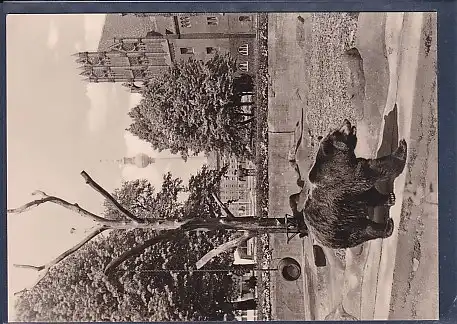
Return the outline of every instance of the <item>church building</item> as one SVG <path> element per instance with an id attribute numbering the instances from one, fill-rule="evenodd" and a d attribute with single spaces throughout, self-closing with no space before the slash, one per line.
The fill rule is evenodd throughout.
<path id="1" fill-rule="evenodd" d="M 212 57 L 217 53 L 230 53 L 237 61 L 239 73 L 254 75 L 257 52 L 256 40 L 257 20 L 257 14 L 236 13 L 210 14 L 200 14 L 107 14 L 106 20 L 99 45 L 98 50 L 76 53 L 76 60 L 82 70 L 81 75 L 89 82 L 120 82 L 134 92 L 139 92 L 144 82 L 164 72 L 175 62 L 192 58 L 205 61 Z"/>

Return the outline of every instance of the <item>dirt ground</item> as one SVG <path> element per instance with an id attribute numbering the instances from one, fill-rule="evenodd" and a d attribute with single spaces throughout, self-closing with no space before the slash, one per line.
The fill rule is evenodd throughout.
<path id="1" fill-rule="evenodd" d="M 436 15 L 429 13 L 420 15 L 371 13 L 353 14 L 336 13 L 316 14 L 301 14 L 269 14 L 269 71 L 271 82 L 269 109 L 270 177 L 277 186 L 270 186 L 270 210 L 278 213 L 288 208 L 286 196 L 296 192 L 295 175 L 287 166 L 286 155 L 294 141 L 293 134 L 283 133 L 295 130 L 296 123 L 304 116 L 303 131 L 305 136 L 296 158 L 305 175 L 310 168 L 317 145 L 317 137 L 346 118 L 357 122 L 359 140 L 357 153 L 365 157 L 388 155 L 395 148 L 399 138 L 406 138 L 409 145 L 409 156 L 406 171 L 393 183 L 398 203 L 389 211 L 397 228 L 391 238 L 365 244 L 358 251 L 349 251 L 346 270 L 328 265 L 320 269 L 313 266 L 310 239 L 303 240 L 305 275 L 303 283 L 304 310 L 302 319 L 324 319 L 341 302 L 347 312 L 359 319 L 434 319 L 438 317 L 437 180 L 437 114 L 436 91 Z M 296 314 L 282 310 L 292 306 L 281 301 L 280 285 L 276 285 L 275 307 L 278 320 L 299 319 Z M 374 219 L 385 217 L 389 210 L 375 210 Z M 273 250 L 280 242 L 272 242 Z"/>

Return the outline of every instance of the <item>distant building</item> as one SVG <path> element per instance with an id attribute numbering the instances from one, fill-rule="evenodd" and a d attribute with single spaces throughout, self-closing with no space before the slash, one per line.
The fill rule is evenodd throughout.
<path id="1" fill-rule="evenodd" d="M 254 165 L 250 162 L 246 160 L 240 160 L 233 156 L 224 156 L 217 152 L 211 152 L 207 157 L 207 163 L 209 167 L 216 170 L 228 165 L 226 176 L 221 179 L 219 194 L 221 201 L 225 203 L 230 202 L 229 206 L 229 210 L 233 213 L 235 217 L 252 216 L 256 216 L 256 184 L 254 176 L 248 176 L 240 173 L 240 168 L 249 169 L 254 169 Z M 242 245 L 237 248 L 234 253 L 234 264 L 256 264 L 256 248 L 257 240 L 255 237 L 248 240 Z"/>
<path id="2" fill-rule="evenodd" d="M 230 202 L 229 208 L 235 216 L 251 216 L 255 214 L 255 176 L 246 176 L 245 172 L 241 172 L 241 170 L 252 170 L 254 167 L 252 163 L 244 159 L 240 160 L 233 156 L 224 156 L 217 152 L 212 152 L 207 156 L 208 166 L 213 169 L 219 169 L 228 164 L 228 169 L 226 174 L 221 180 L 219 196 L 222 202 Z"/>
<path id="3" fill-rule="evenodd" d="M 256 36 L 257 18 L 256 14 L 229 13 L 231 14 L 179 14 L 175 15 L 139 14 L 108 14 L 106 20 L 98 50 L 91 52 L 80 52 L 75 54 L 82 70 L 81 75 L 89 82 L 121 82 L 133 92 L 139 92 L 144 82 L 164 72 L 175 62 L 192 58 L 205 61 L 214 56 L 216 52 L 230 53 L 237 59 L 239 73 L 252 74 L 254 69 L 256 50 Z"/>
<path id="4" fill-rule="evenodd" d="M 233 280 L 235 285 L 238 289 L 238 298 L 234 301 L 241 301 L 258 297 L 258 290 L 256 286 L 250 283 L 254 274 L 252 271 L 241 276 L 233 276 Z M 241 310 L 236 312 L 235 318 L 239 321 L 253 321 L 257 320 L 258 316 L 258 310 Z"/>
<path id="5" fill-rule="evenodd" d="M 255 237 L 250 239 L 236 249 L 234 253 L 234 260 L 233 264 L 240 265 L 247 265 L 251 264 L 252 265 L 257 263 L 256 256 L 256 250 L 257 238 Z"/>
<path id="6" fill-rule="evenodd" d="M 241 312 L 240 310 L 240 315 L 237 315 L 235 318 L 239 321 L 257 321 L 258 317 L 258 311 L 256 310 L 242 310 Z"/>

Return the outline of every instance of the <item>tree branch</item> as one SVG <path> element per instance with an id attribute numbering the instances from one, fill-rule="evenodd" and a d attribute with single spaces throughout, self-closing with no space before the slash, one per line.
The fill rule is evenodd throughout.
<path id="1" fill-rule="evenodd" d="M 53 196 L 49 196 L 45 193 L 41 191 L 35 191 L 32 195 L 39 195 L 43 198 L 32 201 L 18 208 L 12 209 L 8 209 L 7 213 L 22 213 L 27 211 L 44 203 L 49 202 L 56 204 L 73 211 L 96 222 L 101 225 L 111 229 L 119 229 L 121 230 L 137 228 L 146 228 L 158 231 L 175 229 L 180 228 L 190 222 L 192 220 L 185 220 L 180 222 L 175 220 L 159 219 L 144 220 L 141 224 L 139 224 L 133 221 L 123 220 L 113 220 L 104 218 L 96 215 L 82 208 L 76 203 L 72 204 L 58 197 Z"/>
<path id="2" fill-rule="evenodd" d="M 207 253 L 201 259 L 197 261 L 196 265 L 197 269 L 201 268 L 211 260 L 215 257 L 222 253 L 230 250 L 239 246 L 246 241 L 251 238 L 255 236 L 256 236 L 256 232 L 249 231 L 245 231 L 242 235 L 236 238 L 225 243 L 220 245 Z"/>
<path id="3" fill-rule="evenodd" d="M 211 193 L 212 196 L 218 205 L 220 206 L 221 210 L 225 216 L 229 219 L 231 219 L 235 217 L 233 214 L 227 207 L 219 198 L 215 193 Z"/>
<path id="4" fill-rule="evenodd" d="M 118 202 L 104 189 L 98 184 L 84 171 L 83 172 L 82 170 L 81 175 L 85 180 L 86 184 L 87 184 L 92 188 L 99 193 L 106 199 L 112 203 L 125 217 L 134 222 L 141 224 L 145 222 L 144 220 L 137 217 L 130 212 L 126 209 Z"/>
<path id="5" fill-rule="evenodd" d="M 103 272 L 107 275 L 111 274 L 113 270 L 121 264 L 128 259 L 132 257 L 140 254 L 147 248 L 155 244 L 172 240 L 181 236 L 186 232 L 179 228 L 178 229 L 166 231 L 165 233 L 161 233 L 154 237 L 137 246 L 136 246 L 120 255 L 120 256 L 109 263 Z"/>
<path id="6" fill-rule="evenodd" d="M 24 265 L 18 264 L 20 265 L 13 265 L 18 268 L 31 269 L 37 270 L 40 274 L 35 282 L 31 287 L 32 288 L 38 284 L 47 274 L 51 268 L 59 263 L 69 256 L 74 253 L 78 250 L 88 242 L 98 235 L 104 231 L 108 229 L 108 227 L 102 226 L 97 229 L 91 233 L 79 243 L 61 254 L 56 258 L 48 263 L 40 266 Z M 16 295 L 21 294 L 25 292 L 30 289 L 26 288 L 14 294 Z"/>
<path id="7" fill-rule="evenodd" d="M 44 265 L 40 266 L 36 266 L 23 264 L 14 264 L 13 266 L 17 268 L 30 269 L 37 270 L 35 271 L 40 271 L 44 269 L 45 267 Z"/>
<path id="8" fill-rule="evenodd" d="M 44 203 L 49 202 L 62 206 L 79 214 L 83 216 L 91 219 L 101 224 L 106 225 L 117 223 L 119 221 L 106 219 L 102 217 L 96 215 L 82 208 L 76 203 L 72 204 L 60 198 L 53 196 L 49 196 L 42 191 L 37 190 L 31 194 L 37 196 L 41 196 L 41 199 L 38 199 L 25 204 L 23 206 L 13 209 L 8 209 L 7 213 L 15 214 L 19 214 L 27 211 L 40 205 Z"/>

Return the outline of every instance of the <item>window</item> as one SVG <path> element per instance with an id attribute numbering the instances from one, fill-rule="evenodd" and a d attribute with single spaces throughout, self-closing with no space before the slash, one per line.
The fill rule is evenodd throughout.
<path id="1" fill-rule="evenodd" d="M 189 28 L 191 27 L 190 18 L 191 17 L 183 16 L 181 17 L 180 18 L 180 26 L 184 28 Z"/>
<path id="2" fill-rule="evenodd" d="M 143 43 L 139 43 L 137 47 L 138 52 L 139 51 L 143 51 L 142 52 L 146 51 L 146 45 Z"/>
<path id="3" fill-rule="evenodd" d="M 218 24 L 218 20 L 217 17 L 211 16 L 213 17 L 207 17 L 207 24 L 210 25 L 214 26 Z"/>
<path id="4" fill-rule="evenodd" d="M 103 64 L 104 62 L 104 65 L 110 66 L 111 64 L 111 59 L 108 57 L 104 58 L 101 62 Z"/>
<path id="5" fill-rule="evenodd" d="M 242 55 L 243 55 L 247 56 L 249 52 L 249 48 L 248 44 L 244 44 L 242 45 L 238 48 L 238 52 Z"/>
<path id="6" fill-rule="evenodd" d="M 103 68 L 104 69 L 94 69 L 93 72 L 96 77 L 101 78 L 105 78 L 107 75 L 107 70 Z"/>
<path id="7" fill-rule="evenodd" d="M 89 58 L 87 59 L 90 64 L 95 65 L 99 64 L 100 62 L 100 57 L 96 56 L 89 56 L 91 57 L 87 57 Z"/>
<path id="8" fill-rule="evenodd" d="M 141 64 L 139 62 L 139 58 L 137 57 L 128 57 L 128 62 L 129 60 L 130 65 L 137 65 Z"/>
<path id="9" fill-rule="evenodd" d="M 239 69 L 244 72 L 248 72 L 249 68 L 247 60 L 246 62 L 243 62 L 239 64 Z"/>
<path id="10" fill-rule="evenodd" d="M 252 20 L 251 17 L 252 16 L 240 16 L 239 19 L 240 22 L 250 22 Z"/>
<path id="11" fill-rule="evenodd" d="M 194 54 L 194 51 L 192 47 L 187 47 L 185 48 L 180 48 L 180 53 L 183 54 Z"/>
<path id="12" fill-rule="evenodd" d="M 212 47 L 206 47 L 206 53 L 209 54 L 215 54 L 217 50 L 216 48 Z"/>
<path id="13" fill-rule="evenodd" d="M 129 42 L 123 42 L 122 44 L 122 48 L 124 51 L 131 52 L 135 51 L 137 49 L 136 44 L 137 43 Z"/>

